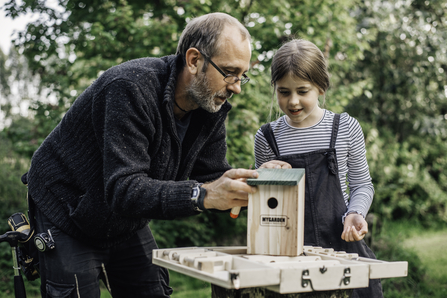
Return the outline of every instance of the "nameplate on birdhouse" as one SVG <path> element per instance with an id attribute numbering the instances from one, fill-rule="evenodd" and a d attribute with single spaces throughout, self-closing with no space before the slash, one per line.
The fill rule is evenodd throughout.
<path id="1" fill-rule="evenodd" d="M 258 186 L 258 191 L 254 194 L 249 195 L 248 209 L 247 240 L 247 254 L 254 254 L 284 256 L 297 256 L 303 254 L 304 238 L 304 211 L 305 189 L 305 173 L 304 169 L 258 169 L 259 177 L 256 179 L 247 179 L 247 184 Z"/>
<path id="2" fill-rule="evenodd" d="M 265 215 L 261 215 L 261 226 L 286 226 L 287 222 L 287 217 L 285 216 L 275 216 Z"/>

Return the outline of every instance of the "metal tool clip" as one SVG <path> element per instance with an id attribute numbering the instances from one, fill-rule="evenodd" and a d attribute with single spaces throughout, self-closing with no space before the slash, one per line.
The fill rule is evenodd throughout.
<path id="1" fill-rule="evenodd" d="M 341 280 L 340 285 L 343 283 L 345 285 L 349 285 L 351 276 L 351 271 L 349 267 L 348 267 L 344 269 L 344 274 Z"/>
<path id="2" fill-rule="evenodd" d="M 310 270 L 306 269 L 302 271 L 302 287 L 304 288 L 308 286 L 310 283 L 311 285 L 311 279 L 309 275 L 309 271 Z"/>

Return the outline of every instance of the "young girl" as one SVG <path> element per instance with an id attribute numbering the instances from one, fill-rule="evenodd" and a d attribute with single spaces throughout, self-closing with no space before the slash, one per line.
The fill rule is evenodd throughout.
<path id="1" fill-rule="evenodd" d="M 305 225 L 304 241 L 305 245 L 319 246 L 358 254 L 363 257 L 376 258 L 372 252 L 362 240 L 368 229 L 365 217 L 372 202 L 374 191 L 365 154 L 364 136 L 358 121 L 345 113 L 337 114 L 319 107 L 319 95 L 324 96 L 329 86 L 329 76 L 325 59 L 321 51 L 311 42 L 304 40 L 292 40 L 281 47 L 274 56 L 271 68 L 272 82 L 279 106 L 285 115 L 276 120 L 261 127 L 255 137 L 255 159 L 257 168 L 304 168 L 306 177 L 305 186 Z M 369 288 L 355 290 L 352 297 L 383 297 L 380 280 L 370 280 Z"/>

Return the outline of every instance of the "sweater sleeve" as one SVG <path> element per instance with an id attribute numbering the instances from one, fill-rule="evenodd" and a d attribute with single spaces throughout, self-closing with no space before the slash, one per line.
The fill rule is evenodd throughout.
<path id="1" fill-rule="evenodd" d="M 94 100 L 92 118 L 95 134 L 102 152 L 105 199 L 113 211 L 125 217 L 139 217 L 155 219 L 171 219 L 176 217 L 196 214 L 190 201 L 191 189 L 195 181 L 182 181 L 176 182 L 172 181 L 156 180 L 149 177 L 151 161 L 150 148 L 153 144 L 154 137 L 162 124 L 160 119 L 158 124 L 151 113 L 157 113 L 159 109 L 150 106 L 151 102 L 154 106 L 156 101 L 146 98 L 135 83 L 124 80 L 116 80 L 104 89 Z"/>
<path id="2" fill-rule="evenodd" d="M 347 214 L 351 212 L 361 213 L 365 218 L 373 201 L 374 189 L 366 157 L 366 151 L 363 132 L 359 122 L 354 118 L 350 117 L 349 127 L 351 141 L 348 158 L 348 178 L 350 194 L 350 198 Z"/>

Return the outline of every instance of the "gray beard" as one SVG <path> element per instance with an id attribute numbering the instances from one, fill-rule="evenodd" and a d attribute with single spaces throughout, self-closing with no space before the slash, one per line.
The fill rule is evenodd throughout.
<path id="1" fill-rule="evenodd" d="M 195 103 L 200 107 L 207 111 L 207 112 L 214 113 L 218 112 L 221 108 L 223 104 L 216 104 L 214 99 L 217 97 L 224 97 L 228 99 L 234 94 L 228 90 L 222 91 L 218 91 L 213 93 L 209 86 L 209 82 L 204 72 L 201 72 L 197 77 L 193 79 L 192 83 L 186 88 L 186 92 L 187 98 Z"/>

